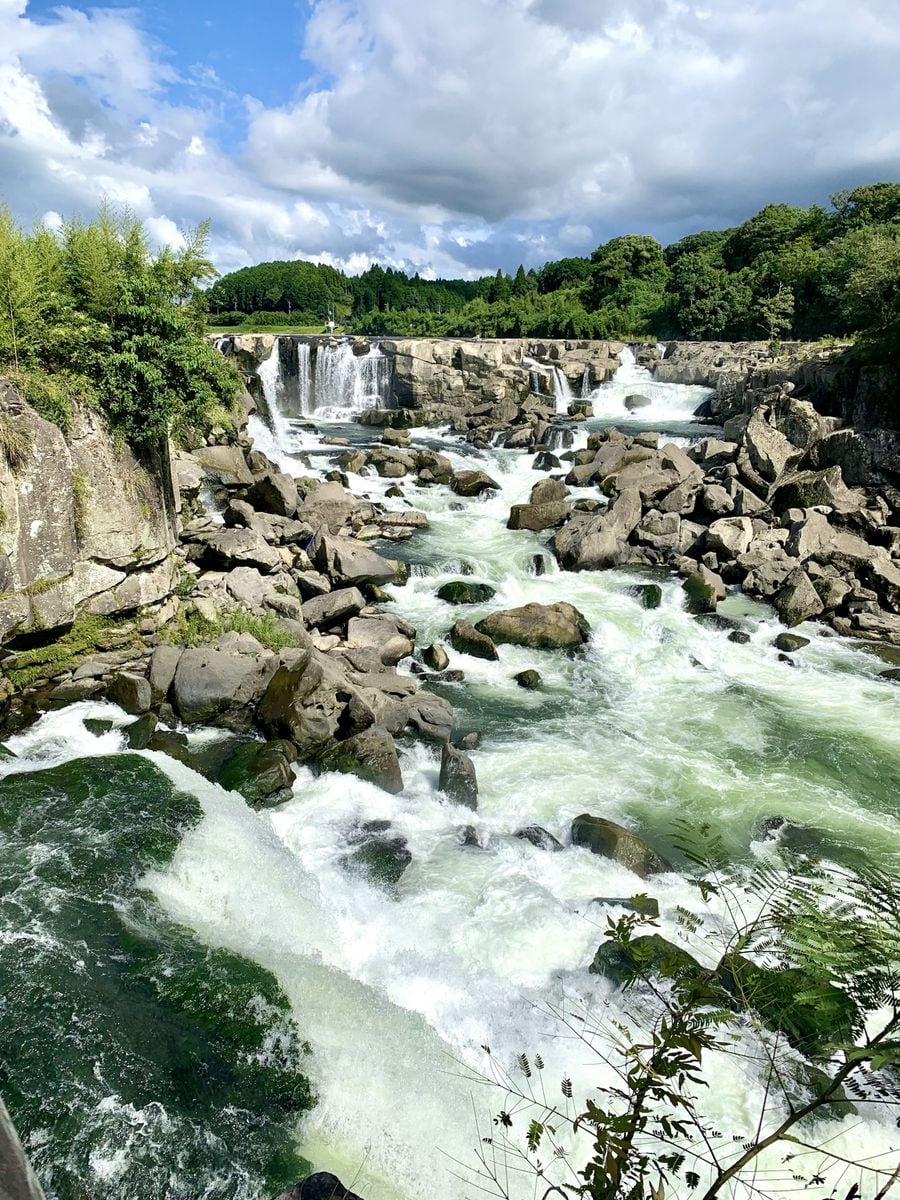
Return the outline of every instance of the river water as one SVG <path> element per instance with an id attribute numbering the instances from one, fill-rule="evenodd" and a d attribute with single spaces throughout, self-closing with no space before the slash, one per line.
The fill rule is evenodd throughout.
<path id="1" fill-rule="evenodd" d="M 476 1195 L 476 1153 L 505 1097 L 470 1080 L 485 1064 L 484 1044 L 508 1068 L 520 1053 L 541 1054 L 553 1090 L 565 1074 L 582 1097 L 606 1077 L 603 1064 L 568 1036 L 555 1013 L 583 1011 L 641 1024 L 649 1001 L 638 992 L 622 996 L 587 970 L 614 907 L 596 901 L 647 891 L 661 903 L 661 933 L 675 940 L 677 906 L 705 912 L 682 869 L 642 882 L 618 865 L 571 846 L 555 854 L 514 836 L 523 826 L 540 825 L 565 844 L 573 817 L 587 811 L 632 825 L 679 866 L 673 840 L 677 821 L 711 825 L 736 860 L 778 853 L 760 830 L 766 818 L 787 817 L 804 844 L 839 862 L 866 857 L 894 867 L 900 855 L 900 694 L 879 676 L 881 660 L 815 626 L 800 631 L 812 639 L 789 666 L 771 644 L 780 627 L 772 612 L 735 595 L 720 607 L 751 635 L 744 646 L 683 612 L 679 580 L 664 578 L 661 607 L 645 611 L 634 594 L 636 572 L 560 574 L 539 535 L 505 529 L 510 504 L 525 501 L 539 477 L 526 452 L 472 449 L 439 430 L 418 430 L 413 439 L 448 453 L 456 466 L 484 468 L 501 486 L 488 500 L 459 500 L 444 489 L 400 484 L 431 526 L 398 549 L 414 566 L 409 584 L 389 589 L 391 607 L 418 628 L 420 647 L 442 638 L 455 619 L 531 601 L 571 601 L 591 622 L 591 642 L 578 656 L 503 647 L 495 663 L 450 653 L 466 680 L 439 688 L 455 706 L 459 728 L 483 735 L 473 757 L 481 789 L 477 813 L 446 802 L 438 792 L 435 748 L 404 742 L 401 756 L 406 788 L 396 797 L 346 776 L 299 771 L 292 801 L 262 814 L 161 754 L 123 755 L 117 710 L 85 704 L 48 716 L 11 743 L 29 804 L 52 791 L 61 816 L 60 831 L 16 826 L 12 790 L 3 835 L 38 882 L 15 908 L 0 909 L 15 969 L 43 971 L 42 938 L 61 956 L 48 988 L 76 990 L 84 969 L 92 981 L 78 1010 L 78 1036 L 32 994 L 9 1006 L 22 1034 L 32 1024 L 47 1041 L 41 1071 L 79 1055 L 93 1064 L 72 1082 L 75 1151 L 23 1079 L 32 1066 L 10 1069 L 45 1179 L 55 1170 L 59 1197 L 204 1196 L 263 1200 L 286 1181 L 291 1146 L 320 1168 L 332 1169 L 369 1200 L 455 1200 Z M 136 1048 L 92 1027 L 87 1018 L 109 965 L 132 952 L 119 941 L 136 921 L 154 948 L 139 1009 L 122 986 L 113 995 L 119 1019 L 153 1035 L 164 1014 L 178 1087 L 151 1072 L 126 1102 Z M 258 1067 L 244 1112 L 238 1074 L 219 1045 L 220 1074 L 201 1087 L 173 1048 L 197 1034 L 196 979 L 215 954 L 219 1029 L 246 1028 L 249 1011 L 259 1047 L 241 1053 Z M 388 820 L 407 840 L 414 859 L 394 894 L 347 873 L 340 863 L 353 827 L 367 820 Z M 745 1060 L 720 1054 L 710 1057 L 704 1113 L 731 1133 L 754 1126 L 764 1085 Z M 67 838 L 108 859 L 102 915 L 57 922 L 53 906 L 93 900 L 97 884 L 74 869 L 48 880 L 42 864 L 66 851 Z M 313 433 L 282 419 L 271 429 L 254 422 L 256 444 L 297 474 L 333 466 Z M 848 1156 L 884 1154 L 897 1138 L 887 1113 L 826 1122 L 818 1134 Z M 690 438 L 697 390 L 667 385 L 628 420 Z M 84 798 L 130 796 L 143 791 L 146 838 L 127 837 Z M 497 589 L 489 605 L 456 610 L 435 597 L 441 583 L 464 575 Z M 619 404 L 644 381 L 631 376 L 593 393 L 597 422 L 627 416 Z M 319 1103 L 305 1115 L 280 1100 L 291 1069 L 309 1075 Z M 712 966 L 717 958 L 714 915 L 691 951 Z M 353 475 L 352 490 L 381 499 L 391 481 Z M 179 1188 L 193 1169 L 196 1190 L 167 1190 L 166 1155 L 177 1157 Z M 541 690 L 524 692 L 512 677 L 527 667 L 541 672 Z M 175 997 L 158 983 L 182 974 L 192 985 Z M 115 722 L 100 738 L 83 726 L 93 716 Z M 532 1196 L 534 1182 L 524 1176 L 510 1184 L 513 1196 Z M 360 442 L 371 433 L 346 422 L 339 431 Z M 88 782 L 67 790 L 66 779 L 89 768 Z M 479 844 L 462 844 L 467 825 Z"/>

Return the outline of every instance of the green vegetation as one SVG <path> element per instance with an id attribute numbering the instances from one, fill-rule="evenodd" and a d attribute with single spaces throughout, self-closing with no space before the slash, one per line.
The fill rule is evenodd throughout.
<path id="1" fill-rule="evenodd" d="M 90 485 L 88 477 L 85 472 L 75 469 L 72 474 L 73 517 L 76 536 L 79 540 L 84 537 L 87 527 L 87 518 L 90 495 Z"/>
<path id="2" fill-rule="evenodd" d="M 211 412 L 232 406 L 239 381 L 234 368 L 204 339 L 205 294 L 200 286 L 216 274 L 204 252 L 209 229 L 204 225 L 187 237 L 183 249 L 152 254 L 141 223 L 127 213 L 116 213 L 104 206 L 94 222 L 70 221 L 56 234 L 41 226 L 29 234 L 16 226 L 7 211 L 0 208 L 0 371 L 13 377 L 38 412 L 68 432 L 76 404 L 102 405 L 118 431 L 136 448 L 151 446 L 169 433 L 180 437 L 208 427 Z"/>
<path id="3" fill-rule="evenodd" d="M 885 362 L 900 348 L 900 183 L 877 183 L 833 196 L 830 208 L 770 205 L 735 229 L 694 233 L 665 248 L 646 234 L 612 238 L 587 258 L 567 258 L 512 276 L 501 272 L 478 280 L 428 280 L 375 266 L 355 278 L 308 263 L 266 263 L 223 277 L 208 292 L 210 307 L 221 327 L 291 327 L 287 314 L 308 318 L 312 329 L 334 315 L 356 333 L 410 336 L 500 336 L 725 339 L 858 339 L 864 355 Z"/>
<path id="4" fill-rule="evenodd" d="M 302 646 L 303 642 L 295 635 L 284 630 L 279 624 L 278 618 L 271 614 L 256 614 L 240 608 L 221 612 L 217 620 L 210 620 L 194 609 L 186 613 L 182 610 L 166 630 L 166 637 L 170 643 L 187 647 L 198 647 L 213 642 L 226 633 L 233 632 L 250 634 L 266 648 L 275 651 L 286 648 Z"/>
<path id="5" fill-rule="evenodd" d="M 701 1200 L 744 1192 L 763 1200 L 779 1192 L 782 1182 L 772 1163 L 788 1164 L 793 1186 L 811 1195 L 884 1198 L 900 1173 L 895 1156 L 844 1158 L 831 1128 L 814 1122 L 853 1114 L 855 1104 L 900 1108 L 900 891 L 893 875 L 869 866 L 858 871 L 827 868 L 799 855 L 741 870 L 729 865 L 721 842 L 711 838 L 702 854 L 683 841 L 681 847 L 700 872 L 693 882 L 710 910 L 708 924 L 693 909 L 679 908 L 681 945 L 637 931 L 658 924 L 652 915 L 632 912 L 609 924 L 592 969 L 639 993 L 632 1006 L 643 1028 L 575 1007 L 553 1012 L 579 1061 L 597 1059 L 599 1085 L 585 1097 L 576 1096 L 571 1080 L 548 1080 L 541 1056 L 521 1054 L 514 1071 L 487 1052 L 487 1071 L 474 1080 L 502 1089 L 503 1104 L 479 1150 L 475 1178 L 480 1191 L 509 1197 L 508 1180 L 523 1172 L 535 1175 L 535 1194 L 602 1200 L 656 1200 L 689 1192 Z M 734 1116 L 740 1127 L 714 1126 L 703 1117 L 704 1063 L 715 1055 L 732 1054 L 760 1098 L 757 1110 Z M 719 954 L 716 968 L 703 968 L 690 952 L 694 947 Z M 588 1138 L 588 1162 L 571 1144 Z"/>
<path id="6" fill-rule="evenodd" d="M 68 631 L 48 644 L 18 651 L 7 658 L 3 665 L 3 673 L 17 690 L 28 687 L 37 680 L 74 669 L 81 660 L 98 650 L 109 648 L 111 640 L 116 645 L 133 643 L 137 645 L 140 640 L 132 623 L 127 622 L 119 624 L 98 616 L 82 613 Z M 50 581 L 51 588 L 61 581 Z"/>

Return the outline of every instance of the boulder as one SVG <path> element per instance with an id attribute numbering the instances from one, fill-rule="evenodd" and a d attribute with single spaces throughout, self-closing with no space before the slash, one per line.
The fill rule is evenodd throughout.
<path id="1" fill-rule="evenodd" d="M 374 820 L 361 824 L 347 840 L 354 848 L 343 860 L 345 866 L 364 875 L 374 883 L 391 888 L 397 884 L 412 860 L 412 855 L 408 848 L 407 840 L 401 835 L 391 832 L 390 821 Z"/>
<path id="2" fill-rule="evenodd" d="M 129 725 L 125 727 L 122 731 L 126 738 L 126 744 L 130 750 L 143 750 L 148 748 L 158 722 L 158 716 L 152 712 L 145 712 Z"/>
<path id="3" fill-rule="evenodd" d="M 451 645 L 457 652 L 488 660 L 497 660 L 499 656 L 495 644 L 492 639 L 467 622 L 457 621 L 448 634 Z"/>
<path id="4" fill-rule="evenodd" d="M 688 576 L 683 585 L 687 610 L 694 614 L 714 612 L 719 601 L 725 598 L 726 592 L 721 577 L 701 564 L 697 571 Z"/>
<path id="5" fill-rule="evenodd" d="M 301 611 L 303 620 L 307 626 L 315 628 L 327 628 L 344 622 L 360 613 L 366 605 L 366 601 L 357 587 L 347 587 L 318 596 L 304 602 Z"/>
<path id="6" fill-rule="evenodd" d="M 518 686 L 526 690 L 535 690 L 539 688 L 542 682 L 540 674 L 535 669 L 527 669 L 514 675 L 514 679 Z"/>
<path id="7" fill-rule="evenodd" d="M 538 532 L 561 525 L 565 520 L 568 513 L 568 508 L 565 502 L 557 501 L 538 504 L 517 504 L 512 506 L 507 523 L 508 528 L 514 530 L 526 530 Z"/>
<path id="8" fill-rule="evenodd" d="M 258 723 L 265 732 L 277 738 L 289 738 L 297 747 L 302 759 L 310 759 L 338 736 L 357 733 L 375 724 L 375 714 L 360 689 L 351 682 L 339 663 L 332 657 L 313 648 L 289 653 L 290 657 L 279 666 L 270 680 L 257 710 Z"/>
<path id="9" fill-rule="evenodd" d="M 604 976 L 618 985 L 649 975 L 661 975 L 665 978 L 700 979 L 709 974 L 688 951 L 653 933 L 632 938 L 626 947 L 614 941 L 608 941 L 600 945 L 589 969 L 590 973 Z"/>
<path id="10" fill-rule="evenodd" d="M 438 598 L 452 605 L 482 604 L 492 599 L 495 594 L 495 589 L 487 584 L 464 580 L 458 580 L 445 583 L 437 591 Z"/>
<path id="11" fill-rule="evenodd" d="M 415 630 L 388 614 L 380 614 L 366 617 L 354 617 L 349 620 L 347 628 L 347 645 L 352 648 L 363 648 L 370 647 L 375 649 L 384 665 L 393 666 L 414 652 Z"/>
<path id="12" fill-rule="evenodd" d="M 425 664 L 433 670 L 439 672 L 445 671 L 449 666 L 449 657 L 443 647 L 438 643 L 434 643 L 424 649 L 422 653 L 422 659 Z"/>
<path id="13" fill-rule="evenodd" d="M 758 410 L 751 415 L 741 441 L 747 452 L 752 465 L 762 478 L 773 483 L 785 470 L 792 459 L 800 459 L 800 450 L 790 442 L 786 436 L 767 422 Z"/>
<path id="14" fill-rule="evenodd" d="M 291 763 L 297 754 L 290 742 L 283 741 L 261 742 L 244 740 L 235 747 L 224 762 L 218 774 L 218 783 L 227 790 L 238 792 L 253 805 L 258 807 L 281 802 L 288 799 L 294 780 Z"/>
<path id="15" fill-rule="evenodd" d="M 821 614 L 824 610 L 824 606 L 807 573 L 799 567 L 788 578 L 784 585 L 774 598 L 774 605 L 784 623 L 791 627 Z"/>
<path id="16" fill-rule="evenodd" d="M 629 593 L 637 598 L 641 604 L 643 608 L 650 610 L 655 609 L 660 607 L 662 600 L 662 589 L 660 585 L 655 583 L 649 583 L 647 584 L 635 585 L 629 588 Z"/>
<path id="17" fill-rule="evenodd" d="M 847 488 L 843 480 L 840 467 L 834 466 L 821 471 L 797 471 L 780 477 L 769 493 L 768 501 L 774 513 L 780 514 L 791 508 L 810 508 L 818 506 L 827 506 L 841 514 L 849 514 L 861 511 L 865 506 L 865 496 L 860 492 Z"/>
<path id="18" fill-rule="evenodd" d="M 567 487 L 561 480 L 555 479 L 540 480 L 533 486 L 530 496 L 530 504 L 535 505 L 542 505 L 561 502 L 565 500 L 568 493 Z"/>
<path id="19" fill-rule="evenodd" d="M 360 586 L 367 583 L 381 584 L 392 581 L 396 574 L 396 566 L 366 546 L 351 538 L 321 534 L 316 540 L 310 556 L 316 567 L 334 582 L 349 586 Z"/>
<path id="20" fill-rule="evenodd" d="M 748 550 L 754 537 L 753 525 L 747 516 L 716 519 L 710 526 L 707 533 L 707 548 L 727 560 L 734 559 Z"/>
<path id="21" fill-rule="evenodd" d="M 275 1200 L 361 1200 L 361 1198 L 347 1189 L 335 1175 L 323 1172 L 317 1172 L 288 1190 L 279 1195 Z"/>
<path id="22" fill-rule="evenodd" d="M 278 471 L 271 471 L 260 477 L 247 492 L 247 500 L 255 509 L 289 518 L 295 517 L 298 507 L 298 495 L 296 482 L 293 477 Z"/>
<path id="23" fill-rule="evenodd" d="M 240 487 L 253 485 L 254 479 L 240 448 L 234 445 L 216 446 L 200 446 L 192 452 L 193 457 L 208 472 L 216 476 L 221 484 L 227 487 Z"/>
<path id="24" fill-rule="evenodd" d="M 589 640 L 590 627 L 585 617 L 572 605 L 562 602 L 551 605 L 532 603 L 516 608 L 493 613 L 476 624 L 476 630 L 490 638 L 494 643 L 518 645 L 532 648 L 575 649 Z"/>
<path id="25" fill-rule="evenodd" d="M 150 709 L 152 701 L 152 691 L 150 682 L 144 676 L 129 672 L 120 672 L 114 675 L 107 688 L 107 695 L 110 700 L 128 713 L 136 716 L 145 713 Z"/>
<path id="26" fill-rule="evenodd" d="M 787 653 L 792 653 L 801 649 L 810 644 L 810 639 L 798 635 L 786 633 L 781 633 L 776 638 L 774 643 L 777 649 Z"/>
<path id="27" fill-rule="evenodd" d="M 453 492 L 461 496 L 467 497 L 478 496 L 487 491 L 497 491 L 501 486 L 483 471 L 467 470 L 454 473 L 451 485 Z"/>
<path id="28" fill-rule="evenodd" d="M 671 870 L 671 864 L 654 850 L 641 837 L 630 830 L 610 820 L 584 813 L 574 820 L 572 826 L 572 840 L 574 845 L 585 847 L 593 853 L 613 859 L 642 878 L 646 878 L 652 874 Z"/>
<path id="29" fill-rule="evenodd" d="M 452 801 L 472 809 L 477 809 L 478 788 L 475 768 L 470 757 L 464 752 L 446 743 L 442 746 L 439 787 Z"/>
<path id="30" fill-rule="evenodd" d="M 237 728 L 249 728 L 256 701 L 262 696 L 278 667 L 277 657 L 271 653 L 251 654 L 220 650 L 213 647 L 185 648 L 179 659 L 172 685 L 172 700 L 177 713 L 186 724 L 216 721 Z"/>
<path id="31" fill-rule="evenodd" d="M 531 825 L 515 831 L 514 837 L 528 842 L 541 849 L 552 852 L 562 851 L 564 847 L 560 841 L 542 827 L 535 825 Z"/>
<path id="32" fill-rule="evenodd" d="M 343 741 L 328 744 L 318 758 L 320 769 L 351 774 L 392 794 L 400 793 L 404 786 L 396 748 L 392 737 L 383 727 L 372 726 Z"/>
<path id="33" fill-rule="evenodd" d="M 245 528 L 223 528 L 205 535 L 199 545 L 199 558 L 214 568 L 229 570 L 236 566 L 256 567 L 264 573 L 270 573 L 279 569 L 284 565 L 280 555 L 258 532 Z"/>

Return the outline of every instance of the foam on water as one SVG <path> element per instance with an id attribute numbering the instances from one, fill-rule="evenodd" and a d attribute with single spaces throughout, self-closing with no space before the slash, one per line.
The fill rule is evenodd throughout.
<path id="1" fill-rule="evenodd" d="M 633 351 L 627 345 L 619 354 L 620 366 L 612 380 L 600 385 L 591 392 L 589 398 L 593 406 L 595 419 L 644 424 L 650 427 L 690 421 L 696 409 L 714 394 L 711 388 L 657 382 L 648 369 L 637 365 Z M 651 403 L 638 407 L 626 407 L 625 400 L 632 396 L 640 396 Z"/>

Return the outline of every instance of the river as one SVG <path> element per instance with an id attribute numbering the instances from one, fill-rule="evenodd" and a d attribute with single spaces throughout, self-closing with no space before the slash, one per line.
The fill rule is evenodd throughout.
<path id="1" fill-rule="evenodd" d="M 92 940 L 121 938 L 109 923 L 139 927 L 156 948 L 151 980 L 182 972 L 193 981 L 215 953 L 226 1027 L 252 994 L 262 1048 L 253 1093 L 265 1115 L 264 1128 L 241 1110 L 240 1087 L 222 1085 L 194 1107 L 190 1090 L 149 1078 L 146 1091 L 165 1112 L 128 1109 L 118 1082 L 96 1077 L 103 1031 L 60 1029 L 58 1004 L 42 1011 L 36 994 L 5 1002 L 25 1038 L 32 1025 L 46 1042 L 41 1071 L 76 1052 L 95 1061 L 94 1071 L 73 1084 L 75 1131 L 87 1165 L 65 1171 L 66 1150 L 52 1129 L 29 1139 L 46 1179 L 56 1163 L 61 1199 L 175 1196 L 264 1200 L 280 1186 L 286 1167 L 263 1074 L 308 1073 L 319 1103 L 288 1126 L 299 1152 L 321 1169 L 332 1169 L 367 1200 L 460 1200 L 477 1194 L 472 1168 L 504 1095 L 470 1080 L 485 1064 L 484 1044 L 507 1067 L 522 1053 L 541 1055 L 554 1089 L 565 1074 L 582 1097 L 608 1075 L 603 1063 L 566 1035 L 557 1013 L 586 1011 L 640 1024 L 650 1002 L 637 991 L 622 995 L 587 970 L 613 908 L 596 900 L 648 892 L 660 901 L 662 934 L 678 939 L 677 907 L 707 913 L 672 843 L 678 821 L 712 826 L 736 861 L 778 853 L 762 829 L 767 818 L 786 817 L 802 844 L 840 862 L 869 858 L 894 868 L 900 858 L 900 697 L 877 658 L 817 625 L 801 630 L 811 642 L 787 665 L 772 644 L 781 628 L 772 612 L 735 594 L 719 607 L 751 635 L 746 645 L 684 612 L 679 579 L 662 579 L 662 605 L 643 609 L 634 588 L 648 577 L 632 571 L 560 573 L 539 535 L 506 529 L 510 504 L 526 501 L 537 479 L 529 452 L 472 448 L 442 430 L 415 430 L 412 439 L 447 453 L 456 467 L 478 465 L 502 485 L 487 499 L 457 499 L 442 487 L 401 486 L 431 525 L 397 550 L 414 566 L 408 584 L 389 588 L 390 606 L 418 629 L 420 647 L 443 637 L 455 619 L 532 601 L 570 601 L 591 623 L 591 642 L 576 656 L 502 646 L 498 663 L 449 652 L 463 683 L 435 685 L 456 709 L 459 730 L 482 734 L 473 757 L 481 790 L 477 813 L 447 803 L 437 791 L 438 755 L 432 746 L 402 743 L 405 790 L 396 797 L 347 776 L 299 771 L 291 802 L 262 814 L 162 754 L 122 755 L 122 714 L 106 705 L 82 704 L 48 716 L 9 743 L 19 758 L 1 767 L 28 780 L 29 798 L 41 804 L 41 773 L 51 771 L 62 824 L 53 837 L 41 821 L 17 832 L 19 863 L 34 866 L 35 888 L 3 912 L 2 934 L 20 972 L 42 962 L 40 940 L 51 939 L 59 956 L 50 985 L 65 989 L 89 970 L 84 1012 L 103 982 L 103 962 L 91 971 Z M 585 811 L 630 824 L 683 868 L 642 883 L 620 865 L 569 845 L 556 854 L 513 835 L 537 824 L 566 844 L 572 819 Z M 46 894 L 45 858 L 65 854 L 66 837 L 108 858 L 102 931 L 84 917 L 60 923 Z M 388 820 L 407 840 L 413 859 L 394 894 L 346 873 L 340 861 L 353 827 L 367 820 Z M 737 1056 L 714 1054 L 704 1114 L 737 1134 L 754 1126 L 763 1092 L 762 1078 Z M 65 778 L 92 762 L 88 787 L 126 796 L 143 787 L 158 799 L 128 810 L 128 820 L 147 817 L 145 840 L 125 836 L 83 802 L 67 811 Z M 280 413 L 273 430 L 254 420 L 256 444 L 297 475 L 334 466 L 313 432 Z M 826 1123 L 820 1134 L 849 1156 L 882 1154 L 897 1138 L 889 1117 L 877 1111 Z M 690 422 L 697 390 L 656 384 L 650 406 L 623 418 L 688 440 L 705 432 Z M 197 1006 L 158 988 L 130 1013 L 128 988 L 115 994 L 119 1019 L 156 1030 L 160 1002 L 169 1005 L 170 1047 L 197 1024 Z M 435 597 L 441 583 L 464 575 L 497 589 L 489 605 L 456 610 Z M 621 400 L 642 379 L 627 361 L 621 378 L 595 395 L 595 426 L 618 417 Z M 714 915 L 691 951 L 711 966 L 717 961 Z M 382 500 L 392 480 L 351 475 L 352 490 Z M 56 904 L 71 907 L 74 871 L 52 879 Z M 372 433 L 346 420 L 320 428 L 361 442 Z M 527 667 L 541 672 L 541 689 L 525 692 L 512 677 Z M 527 1177 L 511 1184 L 513 1196 L 531 1196 L 534 1184 Z M 99 738 L 83 724 L 90 718 L 114 722 Z M 123 1052 L 109 1068 L 128 1078 L 132 1060 Z M 252 1153 L 226 1146 L 227 1136 L 246 1137 Z M 135 785 L 140 760 L 157 769 Z M 164 1163 L 181 1155 L 166 1184 Z"/>

